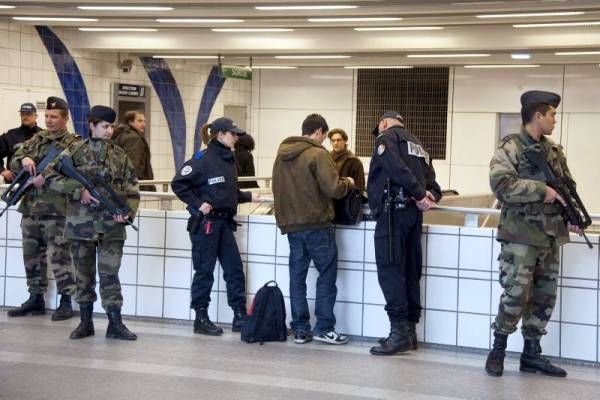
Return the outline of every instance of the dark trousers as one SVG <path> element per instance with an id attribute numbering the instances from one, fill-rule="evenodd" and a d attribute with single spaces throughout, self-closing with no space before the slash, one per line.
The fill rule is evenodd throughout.
<path id="1" fill-rule="evenodd" d="M 307 289 L 306 280 L 310 261 L 313 260 L 319 275 L 316 285 L 316 297 L 315 310 L 316 324 L 314 330 L 315 335 L 326 333 L 334 329 L 336 320 L 333 311 L 337 294 L 336 280 L 337 276 L 337 247 L 335 239 L 335 233 L 333 227 L 288 233 L 288 239 L 290 247 L 289 263 L 290 285 L 290 301 L 292 316 L 291 328 L 296 331 L 310 332 L 310 316 L 307 298 Z"/>
<path id="2" fill-rule="evenodd" d="M 194 270 L 194 274 L 191 289 L 191 309 L 208 308 L 211 299 L 210 295 L 214 280 L 214 267 L 218 258 L 223 270 L 223 277 L 226 283 L 228 303 L 233 310 L 246 306 L 245 280 L 243 266 L 238 247 L 233 234 L 232 223 L 226 219 L 214 218 L 212 222 L 212 233 L 207 234 L 202 224 L 195 233 L 190 233 L 192 244 L 192 258 Z"/>
<path id="3" fill-rule="evenodd" d="M 391 322 L 406 320 L 418 322 L 421 316 L 420 289 L 420 280 L 422 273 L 422 250 L 421 246 L 422 214 L 414 205 L 409 205 L 406 210 L 392 210 L 392 232 L 391 241 L 388 228 L 388 215 L 385 211 L 378 216 L 375 232 L 375 252 L 379 282 L 386 301 L 385 309 Z M 390 261 L 389 247 L 391 242 L 392 246 L 392 258 Z"/>

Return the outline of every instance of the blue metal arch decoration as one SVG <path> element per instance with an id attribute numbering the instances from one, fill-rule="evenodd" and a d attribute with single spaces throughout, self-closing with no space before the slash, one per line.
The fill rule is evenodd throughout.
<path id="1" fill-rule="evenodd" d="M 79 69 L 75 61 L 64 44 L 52 30 L 46 26 L 34 26 L 52 61 L 60 82 L 68 104 L 75 131 L 83 137 L 87 137 L 89 133 L 87 118 L 90 110 L 90 106 L 86 87 Z"/>
<path id="2" fill-rule="evenodd" d="M 186 125 L 184 107 L 181 95 L 174 77 L 166 61 L 162 58 L 140 57 L 142 63 L 161 103 L 168 125 L 170 133 L 172 145 L 175 167 L 177 169 L 184 163 L 185 159 L 186 137 Z"/>
<path id="3" fill-rule="evenodd" d="M 201 147 L 201 138 L 200 131 L 203 125 L 208 122 L 208 119 L 218 96 L 225 82 L 226 78 L 222 77 L 219 72 L 219 68 L 217 66 L 213 66 L 209 74 L 203 93 L 198 113 L 194 134 L 194 152 L 197 152 Z"/>

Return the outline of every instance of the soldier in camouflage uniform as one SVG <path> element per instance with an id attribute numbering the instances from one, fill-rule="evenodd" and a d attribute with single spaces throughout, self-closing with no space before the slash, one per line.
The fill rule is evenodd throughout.
<path id="1" fill-rule="evenodd" d="M 551 134 L 556 122 L 556 109 L 560 101 L 560 96 L 551 92 L 529 91 L 521 96 L 523 126 L 520 133 L 507 136 L 499 145 L 490 163 L 490 184 L 492 190 L 502 205 L 498 234 L 498 239 L 501 243 L 501 252 L 499 256 L 500 272 L 500 283 L 504 290 L 501 297 L 497 316 L 492 326 L 494 330 L 494 344 L 486 363 L 486 371 L 493 376 L 502 376 L 503 364 L 508 335 L 514 332 L 520 319 L 522 319 L 522 332 L 524 339 L 524 347 L 520 362 L 520 370 L 524 372 L 540 372 L 549 376 L 565 377 L 566 372 L 541 355 L 540 341 L 555 306 L 559 268 L 559 250 L 561 245 L 569 241 L 569 230 L 581 234 L 579 227 L 567 225 L 561 215 L 563 200 L 558 193 L 547 184 L 543 173 L 528 160 L 525 154 L 530 151 L 543 152 L 549 164 L 561 175 L 571 177 L 562 148 L 546 137 Z"/>
<path id="2" fill-rule="evenodd" d="M 58 97 L 48 97 L 45 114 L 46 129 L 39 132 L 21 146 L 11 159 L 10 168 L 16 173 L 22 166 L 33 176 L 32 181 L 34 187 L 24 197 L 20 203 L 18 210 L 22 215 L 21 227 L 23 238 L 23 255 L 30 298 L 18 308 L 9 311 L 7 315 L 15 317 L 30 314 L 45 314 L 44 294 L 47 290 L 48 283 L 47 274 L 47 265 L 50 265 L 55 277 L 58 291 L 61 295 L 60 304 L 52 316 L 52 320 L 63 320 L 73 317 L 71 297 L 76 288 L 70 251 L 68 241 L 63 238 L 66 210 L 66 196 L 49 189 L 52 179 L 48 179 L 51 173 L 51 168 L 41 171 L 36 171 L 36 166 L 47 153 L 51 144 L 65 148 L 69 145 L 80 140 L 80 137 L 67 131 L 66 126 L 68 119 L 68 104 Z"/>
<path id="3" fill-rule="evenodd" d="M 88 120 L 91 133 L 90 138 L 67 148 L 61 156 L 70 157 L 76 170 L 89 177 L 98 177 L 108 184 L 121 198 L 125 199 L 130 210 L 129 215 L 112 215 L 75 180 L 64 177 L 55 180 L 56 190 L 68 194 L 67 215 L 65 238 L 70 240 L 77 280 L 77 299 L 81 312 L 81 324 L 69 335 L 72 340 L 94 335 L 94 328 L 92 319 L 93 305 L 97 298 L 95 290 L 96 280 L 96 253 L 98 257 L 98 265 L 102 306 L 106 310 L 109 322 L 105 337 L 126 340 L 136 340 L 137 336 L 122 323 L 121 310 L 123 300 L 118 273 L 120 268 L 124 243 L 126 237 L 125 224 L 127 220 L 132 220 L 137 212 L 140 198 L 137 178 L 132 163 L 122 149 L 109 141 L 113 131 L 112 125 L 116 116 L 113 109 L 103 106 L 96 106 L 91 109 Z M 101 193 L 109 198 L 110 193 Z M 99 187 L 100 193 L 105 190 Z"/>

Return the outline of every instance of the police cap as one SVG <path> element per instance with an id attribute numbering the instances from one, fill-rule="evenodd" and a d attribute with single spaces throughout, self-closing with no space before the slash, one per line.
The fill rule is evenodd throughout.
<path id="1" fill-rule="evenodd" d="M 49 110 L 56 110 L 54 109 L 63 110 L 68 110 L 68 105 L 67 103 L 64 99 L 57 97 L 52 96 L 47 98 L 46 105 L 46 109 Z"/>
<path id="2" fill-rule="evenodd" d="M 531 106 L 538 104 L 547 104 L 557 108 L 561 100 L 560 95 L 552 92 L 534 90 L 528 91 L 522 94 L 520 100 L 523 108 Z"/>
<path id="3" fill-rule="evenodd" d="M 19 112 L 22 113 L 34 113 L 37 111 L 35 106 L 31 103 L 23 103 L 20 107 Z"/>
<path id="4" fill-rule="evenodd" d="M 376 136 L 380 134 L 379 133 L 378 127 L 380 122 L 385 119 L 390 118 L 395 119 L 402 123 L 404 126 L 404 118 L 400 113 L 393 111 L 387 111 L 382 114 L 378 120 L 377 124 L 374 129 L 373 128 L 372 134 Z"/>
<path id="5" fill-rule="evenodd" d="M 105 106 L 99 105 L 95 105 L 97 106 L 92 107 L 88 116 L 90 118 L 94 118 L 111 123 L 111 124 L 115 122 L 116 117 L 116 113 L 112 108 Z"/>
<path id="6" fill-rule="evenodd" d="M 209 125 L 211 132 L 225 132 L 229 131 L 239 136 L 246 134 L 244 130 L 236 126 L 233 121 L 229 118 L 225 117 L 222 117 L 215 120 Z"/>

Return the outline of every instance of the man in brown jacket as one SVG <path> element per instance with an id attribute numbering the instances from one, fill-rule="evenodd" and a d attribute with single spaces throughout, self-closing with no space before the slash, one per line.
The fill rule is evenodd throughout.
<path id="1" fill-rule="evenodd" d="M 319 274 L 316 291 L 314 339 L 331 344 L 344 344 L 348 342 L 348 338 L 335 332 L 335 317 L 333 311 L 337 294 L 336 280 L 337 274 L 337 248 L 332 221 L 334 217 L 332 198 L 342 198 L 354 184 L 353 178 L 340 178 L 336 170 L 332 159 L 322 144 L 327 134 L 328 126 L 324 118 L 318 114 L 308 115 L 302 125 L 302 136 L 289 137 L 280 144 L 273 169 L 272 182 L 276 220 L 282 234 L 287 234 L 290 247 L 289 263 L 290 283 L 290 300 L 292 316 L 291 327 L 295 335 L 294 342 L 302 344 L 313 339 L 310 324 L 310 316 L 306 294 L 306 281 L 310 260 L 312 259 Z"/>
<path id="2" fill-rule="evenodd" d="M 150 149 L 147 141 L 144 136 L 145 126 L 145 115 L 140 111 L 128 111 L 125 114 L 121 123 L 115 130 L 112 137 L 112 141 L 124 150 L 134 166 L 138 180 L 153 180 L 154 176 L 150 160 Z M 156 191 L 155 185 L 140 185 L 140 191 Z"/>

